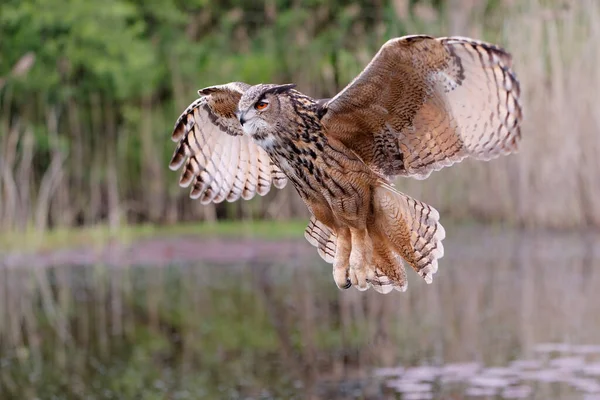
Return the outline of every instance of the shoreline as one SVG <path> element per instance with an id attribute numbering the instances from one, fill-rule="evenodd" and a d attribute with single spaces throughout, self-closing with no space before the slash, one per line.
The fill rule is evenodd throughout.
<path id="1" fill-rule="evenodd" d="M 288 263 L 292 260 L 322 262 L 315 249 L 304 238 L 305 221 L 226 221 L 215 224 L 186 223 L 167 226 L 143 225 L 127 226 L 115 231 L 105 227 L 57 230 L 42 235 L 35 232 L 20 234 L 8 238 L 7 234 L 0 234 L 0 267 L 47 267 L 67 265 L 104 265 L 117 267 L 138 265 L 161 266 L 173 264 L 206 263 L 221 264 L 279 262 Z M 508 226 L 477 224 L 458 224 L 447 221 L 445 247 L 453 248 L 445 258 L 462 256 L 489 258 L 503 252 L 503 246 L 535 246 L 558 239 L 566 239 L 592 258 L 600 257 L 596 243 L 600 243 L 600 232 L 592 230 L 578 230 L 522 229 Z M 555 257 L 568 257 L 570 252 L 559 252 Z M 17 243 L 14 247 L 6 246 L 10 243 Z M 464 247 L 465 242 L 472 245 L 468 248 Z"/>
<path id="2" fill-rule="evenodd" d="M 168 225 L 147 224 L 125 225 L 114 228 L 105 225 L 71 228 L 59 228 L 41 232 L 31 230 L 16 233 L 0 232 L 0 255 L 52 251 L 88 246 L 98 249 L 110 246 L 114 243 L 128 244 L 143 239 L 179 237 L 183 236 L 206 237 L 239 238 L 259 238 L 267 240 L 277 239 L 302 238 L 309 219 L 305 220 L 271 221 L 266 220 L 244 221 L 227 220 L 214 223 L 197 222 L 179 223 Z"/>
<path id="3" fill-rule="evenodd" d="M 264 238 L 247 238 L 188 236 L 179 236 L 175 237 L 158 237 L 141 239 L 128 243 L 113 242 L 101 248 L 83 247 L 25 253 L 13 253 L 4 255 L 0 261 L 0 267 L 17 268 L 23 267 L 36 268 L 45 268 L 57 266 L 85 266 L 102 265 L 112 267 L 145 266 L 167 266 L 171 264 L 186 264 L 199 263 L 222 264 L 274 262 L 287 262 L 291 259 L 320 260 L 310 244 L 303 238 L 286 238 L 278 240 L 268 240 Z"/>

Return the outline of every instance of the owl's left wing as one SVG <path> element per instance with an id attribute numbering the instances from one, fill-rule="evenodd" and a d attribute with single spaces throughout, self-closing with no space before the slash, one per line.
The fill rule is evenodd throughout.
<path id="1" fill-rule="evenodd" d="M 176 122 L 171 140 L 178 143 L 169 166 L 173 170 L 177 170 L 185 164 L 179 183 L 181 187 L 193 186 L 189 197 L 200 198 L 201 204 L 218 203 L 224 200 L 235 201 L 241 197 L 246 200 L 251 199 L 255 194 L 264 195 L 269 192 L 271 185 L 282 189 L 288 180 L 278 167 L 272 163 L 267 153 L 244 134 L 235 115 L 240 98 L 250 85 L 244 83 L 235 82 L 211 87 L 199 90 L 200 98 L 189 105 Z"/>
<path id="2" fill-rule="evenodd" d="M 522 118 L 519 83 L 511 68 L 512 60 L 509 54 L 495 45 L 461 37 L 434 38 L 427 36 L 407 36 L 387 41 L 360 75 L 337 95 L 323 105 L 320 112 L 327 134 L 338 139 L 355 152 L 371 167 L 387 176 L 401 175 L 424 179 L 433 171 L 471 157 L 482 160 L 489 160 L 503 154 L 514 152 L 521 137 L 520 128 Z"/>

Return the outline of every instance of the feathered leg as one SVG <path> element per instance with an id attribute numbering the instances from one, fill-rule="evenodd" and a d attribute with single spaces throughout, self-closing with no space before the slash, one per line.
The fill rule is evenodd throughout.
<path id="1" fill-rule="evenodd" d="M 393 289 L 403 292 L 407 290 L 407 282 L 406 273 L 401 256 L 395 251 L 393 246 L 379 227 L 371 225 L 369 229 L 369 233 L 373 242 L 374 252 L 373 261 L 375 268 L 375 278 L 369 280 L 374 289 L 380 293 L 384 294 L 388 293 Z"/>
<path id="2" fill-rule="evenodd" d="M 368 289 L 369 285 L 368 280 L 375 278 L 373 263 L 373 243 L 366 229 L 358 229 L 350 228 L 351 236 L 351 243 L 350 266 L 349 274 L 351 283 L 357 287 L 361 291 Z"/>
<path id="3" fill-rule="evenodd" d="M 335 284 L 341 289 L 347 289 L 351 286 L 351 282 L 349 278 L 349 263 L 351 251 L 351 236 L 349 228 L 339 228 L 336 233 L 337 233 L 336 251 L 333 263 L 333 273 Z"/>

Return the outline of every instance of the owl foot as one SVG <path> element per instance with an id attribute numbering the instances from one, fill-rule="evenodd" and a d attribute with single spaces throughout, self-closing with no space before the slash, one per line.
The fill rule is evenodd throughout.
<path id="1" fill-rule="evenodd" d="M 352 285 L 349 275 L 349 261 L 351 250 L 351 238 L 349 229 L 345 228 L 338 229 L 337 234 L 336 253 L 334 258 L 333 267 L 333 275 L 336 285 L 341 289 L 349 289 Z"/>
<path id="2" fill-rule="evenodd" d="M 340 267 L 334 265 L 333 272 L 334 280 L 339 289 L 349 289 L 352 285 L 351 281 L 349 277 L 349 268 L 346 266 L 349 264 L 345 264 L 345 266 L 338 266 Z"/>
<path id="3" fill-rule="evenodd" d="M 351 283 L 356 286 L 359 290 L 363 291 L 369 288 L 369 281 L 375 278 L 375 269 L 372 262 L 373 258 L 373 245 L 366 229 L 358 230 L 353 229 L 351 232 L 351 240 L 352 244 L 350 258 L 350 266 L 349 275 Z"/>
<path id="4" fill-rule="evenodd" d="M 355 268 L 351 267 L 349 271 L 350 278 L 350 282 L 355 286 L 361 291 L 367 290 L 370 286 L 369 281 L 374 279 L 375 275 L 373 269 L 363 264 L 360 268 Z"/>

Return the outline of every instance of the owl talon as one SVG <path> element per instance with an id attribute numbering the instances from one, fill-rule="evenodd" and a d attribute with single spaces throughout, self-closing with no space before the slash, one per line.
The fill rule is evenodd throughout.
<path id="1" fill-rule="evenodd" d="M 333 270 L 333 274 L 334 280 L 339 289 L 348 289 L 352 284 L 349 278 L 348 268 L 346 267 L 334 267 Z"/>
<path id="2" fill-rule="evenodd" d="M 333 265 L 333 274 L 334 280 L 339 289 L 347 289 L 353 285 L 349 277 L 349 260 L 351 247 L 350 246 L 350 232 L 346 229 L 339 229 L 336 250 Z"/>
<path id="3" fill-rule="evenodd" d="M 350 278 L 353 284 L 361 291 L 367 290 L 370 286 L 368 280 L 374 276 L 374 272 L 372 267 L 373 249 L 372 241 L 371 240 L 366 229 L 360 230 L 351 230 L 352 247 L 350 257 Z"/>
<path id="4" fill-rule="evenodd" d="M 366 268 L 363 266 L 359 268 L 352 268 L 351 266 L 350 273 L 350 277 L 353 284 L 355 286 L 361 291 L 367 290 L 369 288 L 369 284 L 367 279 L 367 275 Z"/>

